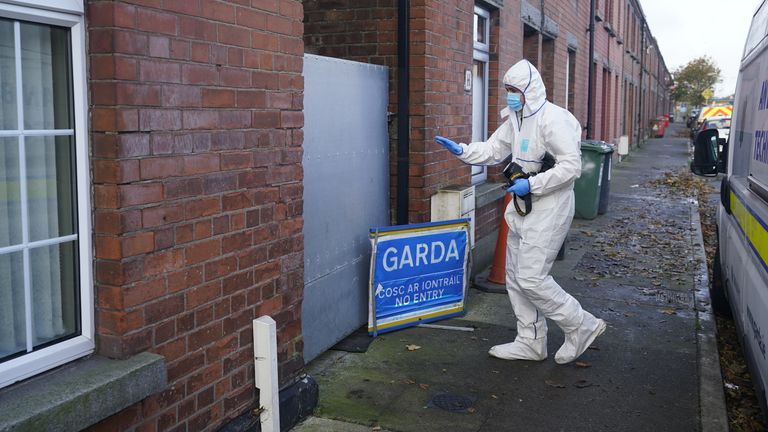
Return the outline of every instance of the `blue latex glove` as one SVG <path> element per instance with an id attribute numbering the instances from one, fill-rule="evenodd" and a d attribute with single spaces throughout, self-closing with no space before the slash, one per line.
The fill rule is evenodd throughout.
<path id="1" fill-rule="evenodd" d="M 517 179 L 507 190 L 508 192 L 516 195 L 520 197 L 524 197 L 526 195 L 530 193 L 530 187 L 528 179 Z"/>
<path id="2" fill-rule="evenodd" d="M 455 155 L 461 155 L 463 152 L 463 148 L 458 144 L 451 140 L 441 136 L 436 136 L 435 141 L 447 149 Z"/>

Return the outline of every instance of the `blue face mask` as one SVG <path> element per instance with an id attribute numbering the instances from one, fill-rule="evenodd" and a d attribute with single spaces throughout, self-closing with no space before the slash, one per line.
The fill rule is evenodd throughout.
<path id="1" fill-rule="evenodd" d="M 520 94 L 516 93 L 508 92 L 507 97 L 507 102 L 508 106 L 511 110 L 516 112 L 522 109 L 523 105 L 521 101 Z"/>

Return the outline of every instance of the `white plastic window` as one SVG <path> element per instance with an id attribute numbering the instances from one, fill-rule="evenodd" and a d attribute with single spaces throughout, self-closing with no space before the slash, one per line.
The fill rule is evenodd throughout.
<path id="1" fill-rule="evenodd" d="M 87 147 L 84 29 L 81 6 L 68 4 L 66 0 L 44 2 L 45 10 L 28 1 L 25 6 L 0 4 L 0 388 L 93 352 L 93 302 L 91 269 L 90 218 Z"/>

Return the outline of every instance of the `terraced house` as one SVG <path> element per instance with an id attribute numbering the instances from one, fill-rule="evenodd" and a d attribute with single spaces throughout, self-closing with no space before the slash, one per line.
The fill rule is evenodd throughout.
<path id="1" fill-rule="evenodd" d="M 248 430 L 269 414 L 259 410 L 267 398 L 254 363 L 254 345 L 276 353 L 283 429 L 311 411 L 317 388 L 303 366 L 361 326 L 367 319 L 369 227 L 430 221 L 434 217 L 433 196 L 445 191 L 463 193 L 460 214 L 473 217 L 474 273 L 489 266 L 503 209 L 498 169 L 465 166 L 432 142 L 437 133 L 465 142 L 485 139 L 499 124 L 504 98 L 501 76 L 514 62 L 527 57 L 542 71 L 552 101 L 572 111 L 585 128 L 584 137 L 635 145 L 647 135 L 649 120 L 669 110 L 670 76 L 636 0 L 486 1 L 452 0 L 0 0 L 0 428 L 79 430 Z M 276 323 L 276 344 L 254 339 L 253 320 L 267 315 Z"/>

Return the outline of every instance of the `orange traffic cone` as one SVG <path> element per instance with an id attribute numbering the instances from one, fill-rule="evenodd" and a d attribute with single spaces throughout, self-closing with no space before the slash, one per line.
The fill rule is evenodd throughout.
<path id="1" fill-rule="evenodd" d="M 512 194 L 506 192 L 504 199 L 504 204 L 498 234 L 492 265 L 488 276 L 486 280 L 493 283 L 501 285 L 505 285 L 506 275 L 505 267 L 506 259 L 506 242 L 508 234 L 508 226 L 504 217 L 504 212 L 511 201 L 512 197 Z"/>

